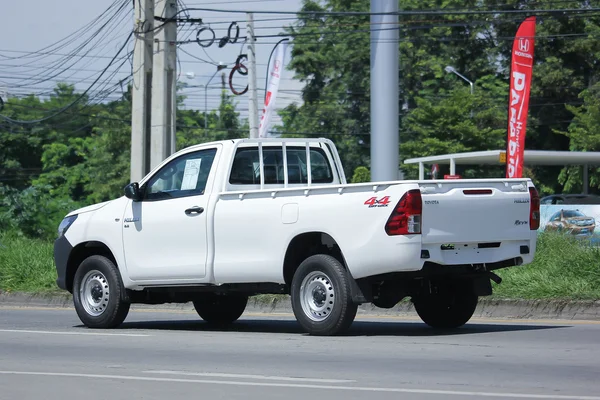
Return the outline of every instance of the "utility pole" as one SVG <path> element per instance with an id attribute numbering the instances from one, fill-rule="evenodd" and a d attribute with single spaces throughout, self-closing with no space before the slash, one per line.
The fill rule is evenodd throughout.
<path id="1" fill-rule="evenodd" d="M 170 155 L 176 151 L 176 131 L 175 127 L 176 117 L 176 54 L 177 24 L 175 18 L 177 11 L 177 0 L 156 0 L 156 15 L 161 17 L 159 21 L 162 26 L 156 30 L 154 43 L 155 47 L 155 53 L 153 58 L 152 107 L 151 152 L 150 163 L 152 169 Z"/>
<path id="2" fill-rule="evenodd" d="M 133 66 L 132 102 L 131 146 L 130 167 L 130 182 L 138 182 L 150 171 L 150 150 L 152 77 L 154 10 L 153 0 L 136 0 L 135 4 L 134 19 L 135 39 Z"/>
<path id="3" fill-rule="evenodd" d="M 248 41 L 248 58 L 249 64 L 248 68 L 249 72 L 248 74 L 249 80 L 248 88 L 249 98 L 249 116 L 250 138 L 258 138 L 258 108 L 256 68 L 255 39 L 254 30 L 253 13 L 247 13 L 247 31 L 249 36 Z"/>
<path id="4" fill-rule="evenodd" d="M 6 103 L 8 100 L 8 88 L 6 84 L 2 81 L 0 81 L 0 99 Z"/>
<path id="5" fill-rule="evenodd" d="M 370 95 L 371 145 L 371 181 L 390 181 L 399 179 L 399 47 L 399 30 L 394 28 L 399 28 L 398 7 L 398 1 L 382 0 L 371 0 L 371 42 L 370 73 L 371 91 Z"/>

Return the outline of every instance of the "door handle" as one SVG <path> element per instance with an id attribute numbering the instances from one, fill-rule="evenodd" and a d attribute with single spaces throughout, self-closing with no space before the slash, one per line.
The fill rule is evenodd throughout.
<path id="1" fill-rule="evenodd" d="M 194 214 L 200 214 L 204 212 L 204 208 L 196 206 L 194 207 L 192 207 L 185 210 L 185 214 L 189 215 Z"/>

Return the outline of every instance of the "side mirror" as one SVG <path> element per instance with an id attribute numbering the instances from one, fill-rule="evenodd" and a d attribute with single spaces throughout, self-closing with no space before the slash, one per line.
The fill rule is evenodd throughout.
<path id="1" fill-rule="evenodd" d="M 141 200 L 141 193 L 139 188 L 139 184 L 136 182 L 135 182 L 128 184 L 124 189 L 125 195 L 126 197 L 133 200 L 133 201 L 137 201 Z"/>

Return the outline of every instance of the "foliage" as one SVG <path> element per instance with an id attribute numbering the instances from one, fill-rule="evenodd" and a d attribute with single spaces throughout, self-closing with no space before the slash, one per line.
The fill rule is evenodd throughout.
<path id="1" fill-rule="evenodd" d="M 47 121 L 36 124 L 13 124 L 0 122 L 0 232 L 9 230 L 33 238 L 53 238 L 58 225 L 66 213 L 81 206 L 108 200 L 121 196 L 123 188 L 129 181 L 131 144 L 131 91 L 127 90 L 120 99 L 104 104 L 75 107 Z M 233 99 L 223 93 L 220 108 L 209 113 L 207 130 L 204 129 L 204 115 L 195 110 L 177 110 L 177 149 L 202 142 L 239 137 L 243 132 Z M 14 119 L 30 120 L 48 115 L 55 110 L 71 103 L 78 95 L 71 86 L 59 84 L 47 101 L 31 96 L 19 99 L 11 97 L 2 113 Z"/>
<path id="2" fill-rule="evenodd" d="M 505 141 L 505 129 L 500 128 L 506 118 L 506 113 L 496 106 L 496 99 L 506 92 L 508 86 L 492 76 L 482 78 L 475 94 L 470 95 L 468 88 L 455 88 L 435 102 L 427 98 L 416 98 L 416 107 L 406 114 L 401 132 L 401 154 L 406 158 L 471 151 L 503 148 Z M 502 177 L 504 173 L 503 167 L 471 167 L 460 172 L 463 177 L 470 178 L 479 176 Z M 413 163 L 401 166 L 408 179 L 418 179 L 418 166 Z M 439 171 L 443 174 L 450 171 Z"/>
<path id="3" fill-rule="evenodd" d="M 233 139 L 247 136 L 246 134 L 249 130 L 242 128 L 239 118 L 239 114 L 236 110 L 236 105 L 232 97 L 224 91 L 221 94 L 221 101 L 218 110 L 213 110 L 208 116 L 206 130 L 204 127 L 204 115 L 198 111 L 192 110 L 179 110 L 177 115 L 178 121 L 178 133 L 177 142 L 178 149 L 184 148 L 195 144 L 218 140 Z"/>
<path id="4" fill-rule="evenodd" d="M 400 36 L 399 107 L 401 111 L 399 133 L 401 162 L 406 158 L 451 152 L 505 149 L 506 143 L 508 88 L 512 40 L 523 18 L 522 14 L 449 14 L 430 16 L 422 14 L 400 16 Z M 285 109 L 281 130 L 291 136 L 318 134 L 331 138 L 340 149 L 347 174 L 358 166 L 370 164 L 370 37 L 368 16 L 349 16 L 314 14 L 309 11 L 369 11 L 369 0 L 305 0 L 298 20 L 285 31 L 294 37 L 292 55 L 288 67 L 303 84 L 301 104 L 292 104 Z M 600 14 L 573 15 L 558 12 L 538 15 L 535 49 L 535 62 L 525 148 L 529 149 L 562 150 L 586 149 L 576 138 L 594 137 L 599 121 L 593 112 L 595 102 L 592 86 L 600 80 L 600 71 L 597 62 L 600 56 Z M 559 4 L 552 0 L 493 0 L 475 1 L 399 0 L 400 10 L 429 10 L 442 11 L 499 9 L 508 11 L 564 8 L 573 9 L 590 7 L 587 1 L 566 1 Z M 581 190 L 581 172 L 558 166 L 535 166 L 527 170 L 542 194 Z M 457 173 L 465 177 L 504 177 L 504 166 L 484 167 L 475 166 L 458 166 Z M 454 74 L 446 72 L 446 66 L 450 66 L 475 83 L 474 94 L 470 96 L 468 84 Z M 417 177 L 416 166 L 400 164 L 406 177 Z M 599 191 L 600 170 L 590 172 L 593 190 Z"/>
<path id="5" fill-rule="evenodd" d="M 358 166 L 354 171 L 354 173 L 351 180 L 351 183 L 359 183 L 370 182 L 371 178 L 369 169 L 363 166 Z"/>
<path id="6" fill-rule="evenodd" d="M 0 185 L 0 232 L 13 231 L 21 235 L 36 238 L 51 239 L 55 237 L 58 225 L 63 218 L 70 210 L 79 206 L 78 204 L 69 198 L 56 197 L 50 194 L 50 186 L 31 186 L 21 191 Z"/>
<path id="7" fill-rule="evenodd" d="M 570 150 L 585 151 L 600 151 L 600 82 L 597 82 L 595 85 L 583 91 L 579 96 L 583 101 L 582 105 L 578 107 L 572 106 L 567 106 L 568 110 L 574 114 L 574 117 L 568 128 L 568 132 L 561 132 L 566 136 L 570 138 Z M 560 181 L 565 186 L 565 190 L 582 191 L 582 167 L 571 167 L 561 172 Z M 600 188 L 600 169 L 596 166 L 592 166 L 593 168 L 590 172 L 590 187 Z"/>
<path id="8" fill-rule="evenodd" d="M 522 14 L 468 14 L 452 13 L 433 15 L 418 13 L 400 16 L 399 126 L 401 168 L 407 178 L 417 178 L 417 166 L 401 163 L 406 158 L 453 152 L 501 149 L 505 147 L 510 52 L 514 35 L 523 18 Z M 0 119 L 0 229 L 18 229 L 23 235 L 52 237 L 56 223 L 70 208 L 119 197 L 129 180 L 131 139 L 131 91 L 129 87 L 117 100 L 101 104 L 90 104 L 85 96 L 79 103 L 49 120 L 35 124 L 12 124 Z M 285 137 L 323 136 L 332 139 L 338 148 L 347 174 L 353 181 L 368 179 L 360 167 L 370 165 L 370 16 L 310 13 L 324 11 L 370 11 L 370 0 L 304 0 L 301 15 L 284 30 L 294 39 L 288 67 L 303 84 L 301 103 L 288 105 L 281 113 L 283 125 L 273 128 Z M 575 150 L 596 151 L 600 150 L 600 67 L 600 13 L 572 14 L 557 12 L 538 16 L 535 49 L 535 64 L 526 142 L 526 149 Z M 223 91 L 219 108 L 207 113 L 179 108 L 177 112 L 177 149 L 203 142 L 247 136 L 247 125 L 242 125 L 234 98 Z M 557 2 L 553 0 L 399 0 L 400 10 L 521 10 L 590 8 L 587 0 Z M 60 84 L 45 98 L 32 95 L 8 100 L 1 114 L 14 119 L 30 120 L 44 117 L 74 101 L 79 95 L 72 85 Z M 524 170 L 544 195 L 556 192 L 582 191 L 582 168 L 554 166 L 533 166 Z M 505 174 L 503 166 L 457 166 L 457 173 L 465 177 L 500 177 Z M 591 191 L 600 192 L 600 169 L 596 167 L 590 170 Z M 473 95 L 465 81 L 445 69 L 450 65 L 474 83 Z M 185 96 L 176 98 L 180 107 Z"/>

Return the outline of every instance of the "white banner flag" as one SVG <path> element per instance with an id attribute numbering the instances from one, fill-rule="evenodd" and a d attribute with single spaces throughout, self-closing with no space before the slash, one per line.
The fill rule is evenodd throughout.
<path id="1" fill-rule="evenodd" d="M 259 126 L 259 137 L 263 138 L 268 136 L 268 131 L 270 120 L 270 118 L 273 111 L 281 76 L 283 72 L 286 48 L 288 42 L 284 41 L 277 46 L 275 53 L 268 67 L 269 68 L 269 72 L 265 99 Z"/>

